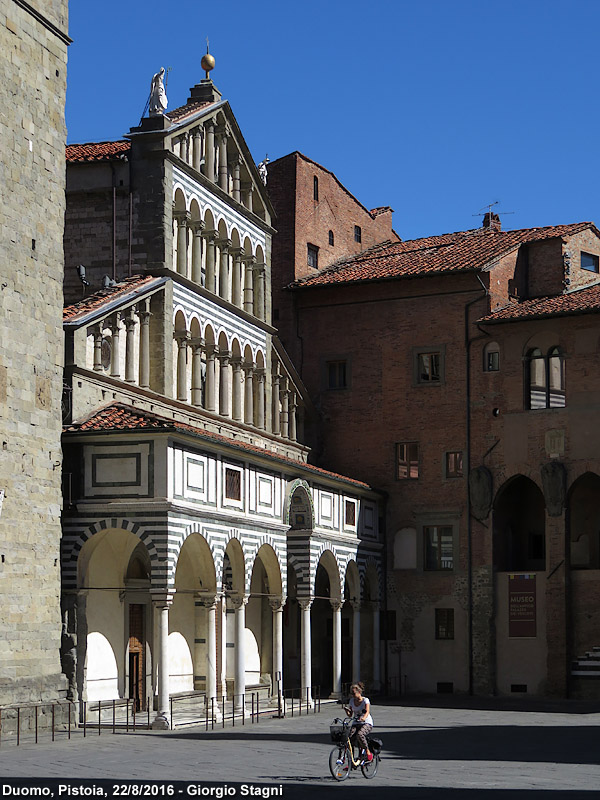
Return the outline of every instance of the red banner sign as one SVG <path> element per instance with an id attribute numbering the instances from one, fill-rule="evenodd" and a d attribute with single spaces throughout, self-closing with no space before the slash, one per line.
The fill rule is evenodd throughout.
<path id="1" fill-rule="evenodd" d="M 510 574 L 508 582 L 508 603 L 509 637 L 536 637 L 536 574 Z"/>

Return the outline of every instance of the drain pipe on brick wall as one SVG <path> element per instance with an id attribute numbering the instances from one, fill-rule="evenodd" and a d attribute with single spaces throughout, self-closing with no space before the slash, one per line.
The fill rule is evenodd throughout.
<path id="1" fill-rule="evenodd" d="M 464 311 L 466 366 L 466 457 L 465 461 L 466 489 L 467 523 L 467 566 L 468 572 L 467 576 L 468 596 L 468 644 L 469 670 L 469 695 L 474 695 L 473 678 L 474 669 L 473 660 L 473 625 L 472 542 L 471 503 L 469 485 L 469 478 L 471 466 L 471 388 L 470 384 L 471 372 L 470 350 L 473 339 L 469 337 L 469 309 L 476 303 L 489 296 L 489 291 L 481 279 L 480 275 L 476 273 L 476 277 L 482 288 L 483 294 L 465 304 Z"/>

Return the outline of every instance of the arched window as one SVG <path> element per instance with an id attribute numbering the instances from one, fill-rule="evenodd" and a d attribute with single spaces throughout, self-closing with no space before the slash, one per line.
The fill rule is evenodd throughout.
<path id="1" fill-rule="evenodd" d="M 489 342 L 484 349 L 483 367 L 484 371 L 490 372 L 499 370 L 499 346 L 497 342 Z"/>
<path id="2" fill-rule="evenodd" d="M 527 366 L 529 394 L 529 408 L 533 410 L 565 406 L 564 363 L 563 357 L 559 348 L 555 346 L 550 349 L 545 357 L 539 348 L 530 350 L 527 359 Z"/>

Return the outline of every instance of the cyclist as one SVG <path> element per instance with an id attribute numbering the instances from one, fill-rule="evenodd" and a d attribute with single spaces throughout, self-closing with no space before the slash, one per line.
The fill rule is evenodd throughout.
<path id="1" fill-rule="evenodd" d="M 353 716 L 359 724 L 355 728 L 355 735 L 362 753 L 366 762 L 371 762 L 374 758 L 368 746 L 367 736 L 371 731 L 373 727 L 373 719 L 370 712 L 370 700 L 363 696 L 364 686 L 363 682 L 358 682 L 350 686 L 351 697 L 348 706 L 343 706 L 348 716 Z"/>

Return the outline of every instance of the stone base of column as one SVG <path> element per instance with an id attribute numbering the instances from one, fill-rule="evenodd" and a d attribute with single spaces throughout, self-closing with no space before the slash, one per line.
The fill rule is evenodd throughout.
<path id="1" fill-rule="evenodd" d="M 171 726 L 169 716 L 167 712 L 159 712 L 156 717 L 153 721 L 151 727 L 156 730 L 170 730 Z"/>
<path id="2" fill-rule="evenodd" d="M 216 699 L 216 697 L 211 711 L 211 704 L 207 697 L 206 702 L 207 707 L 208 705 L 208 718 L 209 722 L 218 722 L 222 721 L 222 714 L 220 706 Z"/>

